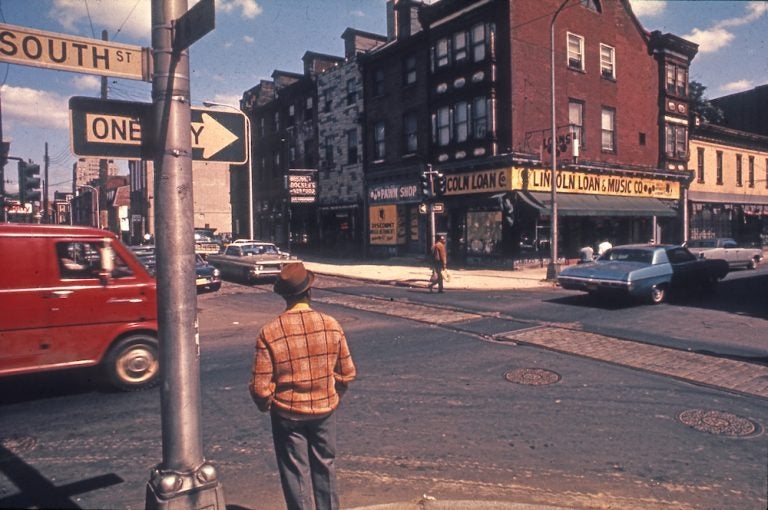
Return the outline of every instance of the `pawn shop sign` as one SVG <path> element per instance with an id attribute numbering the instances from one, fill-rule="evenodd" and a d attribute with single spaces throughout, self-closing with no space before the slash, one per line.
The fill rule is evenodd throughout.
<path id="1" fill-rule="evenodd" d="M 84 97 L 72 97 L 69 102 L 71 130 L 71 142 L 73 153 L 80 156 L 123 159 L 146 160 L 154 159 L 152 148 L 152 105 L 147 103 L 107 100 Z M 249 135 L 245 115 L 241 113 L 193 107 L 191 113 L 192 160 L 197 161 L 243 164 L 249 160 L 246 141 Z"/>

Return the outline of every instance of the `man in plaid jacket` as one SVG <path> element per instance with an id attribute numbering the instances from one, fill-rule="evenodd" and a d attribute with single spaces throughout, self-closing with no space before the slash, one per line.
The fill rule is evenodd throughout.
<path id="1" fill-rule="evenodd" d="M 334 461 L 336 453 L 336 420 L 334 412 L 347 386 L 357 375 L 342 327 L 333 317 L 313 310 L 310 306 L 310 292 L 315 275 L 300 262 L 285 265 L 273 289 L 286 300 L 286 310 L 262 329 L 257 341 L 249 392 L 260 411 L 270 412 L 274 445 L 284 496 L 289 510 L 309 509 L 314 508 L 321 510 L 339 508 Z"/>

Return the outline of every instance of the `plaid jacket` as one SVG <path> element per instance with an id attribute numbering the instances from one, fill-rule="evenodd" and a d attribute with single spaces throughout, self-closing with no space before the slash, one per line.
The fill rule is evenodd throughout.
<path id="1" fill-rule="evenodd" d="M 343 330 L 334 318 L 308 308 L 285 311 L 262 329 L 257 341 L 250 386 L 251 396 L 261 411 L 268 411 L 272 405 L 280 410 L 303 415 L 322 415 L 332 411 L 340 404 L 336 384 L 340 384 L 342 390 L 355 378 L 356 372 Z"/>

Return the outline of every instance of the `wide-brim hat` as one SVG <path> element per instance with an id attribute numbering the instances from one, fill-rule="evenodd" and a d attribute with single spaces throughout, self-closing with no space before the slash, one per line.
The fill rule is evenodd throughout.
<path id="1" fill-rule="evenodd" d="M 293 263 L 286 264 L 282 269 L 274 286 L 274 292 L 283 296 L 294 296 L 303 293 L 312 286 L 315 276 L 313 272 L 306 269 L 301 261 Z"/>

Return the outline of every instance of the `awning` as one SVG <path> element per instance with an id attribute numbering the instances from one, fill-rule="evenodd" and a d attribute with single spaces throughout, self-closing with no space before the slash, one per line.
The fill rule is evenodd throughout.
<path id="1" fill-rule="evenodd" d="M 612 216 L 649 217 L 653 216 L 662 217 L 677 217 L 677 212 L 674 208 L 663 201 L 655 198 L 563 193 L 557 193 L 557 202 L 558 216 Z M 547 215 L 551 214 L 551 194 L 541 192 L 524 192 L 517 192 L 524 201 L 539 209 L 541 214 Z"/>
<path id="2" fill-rule="evenodd" d="M 690 201 L 712 203 L 735 204 L 760 205 L 768 205 L 768 195 L 760 195 L 752 192 L 739 194 L 727 193 L 704 192 L 698 191 L 689 191 L 688 197 Z"/>

